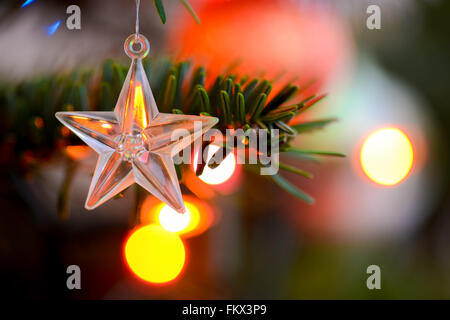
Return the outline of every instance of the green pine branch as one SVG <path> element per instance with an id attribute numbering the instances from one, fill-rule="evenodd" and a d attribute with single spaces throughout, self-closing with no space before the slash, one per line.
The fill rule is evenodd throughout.
<path id="1" fill-rule="evenodd" d="M 252 129 L 276 129 L 280 130 L 279 140 L 280 152 L 310 160 L 319 155 L 343 157 L 340 153 L 324 151 L 294 149 L 290 143 L 296 136 L 323 128 L 336 120 L 330 119 L 302 122 L 290 126 L 290 120 L 320 101 L 325 95 L 312 96 L 300 101 L 292 102 L 303 89 L 289 83 L 276 93 L 272 92 L 273 82 L 263 79 L 250 79 L 233 75 L 218 75 L 210 86 L 205 86 L 207 71 L 204 67 L 199 67 L 190 73 L 191 65 L 187 62 L 174 63 L 167 58 L 158 59 L 147 59 L 143 62 L 160 111 L 167 113 L 206 115 L 216 116 L 220 120 L 216 127 L 224 133 L 229 128 L 248 130 Z M 3 152 L 3 161 L 8 161 L 9 165 L 28 170 L 30 166 L 26 161 L 31 153 L 36 158 L 46 156 L 66 145 L 81 143 L 75 135 L 66 135 L 54 115 L 56 111 L 75 110 L 109 111 L 114 108 L 129 66 L 107 59 L 100 70 L 82 69 L 78 68 L 67 74 L 52 74 L 13 84 L 0 84 L 0 142 Z M 271 179 L 277 184 L 291 194 L 309 203 L 313 202 L 312 198 L 277 174 Z M 295 173 L 308 178 L 312 178 L 311 174 L 299 168 L 280 163 L 280 174 L 286 171 Z M 201 174 L 204 167 L 199 167 L 196 174 Z M 65 199 L 63 194 L 60 199 Z"/>
<path id="2" fill-rule="evenodd" d="M 162 23 L 165 24 L 166 22 L 166 15 L 164 7 L 162 0 L 154 0 L 154 3 L 158 14 L 160 18 Z M 183 5 L 187 10 L 190 14 L 197 24 L 200 24 L 200 20 L 198 16 L 190 4 L 187 0 L 180 0 Z"/>

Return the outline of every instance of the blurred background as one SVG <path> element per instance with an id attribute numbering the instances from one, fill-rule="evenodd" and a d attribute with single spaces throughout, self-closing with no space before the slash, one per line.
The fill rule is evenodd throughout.
<path id="1" fill-rule="evenodd" d="M 60 146 L 57 139 L 44 143 L 39 129 L 55 137 L 56 128 L 27 111 L 30 105 L 45 108 L 51 101 L 30 99 L 31 93 L 45 78 L 57 79 L 76 70 L 96 70 L 108 59 L 127 62 L 122 43 L 134 30 L 135 2 L 131 0 L 101 1 L 34 1 L 2 1 L 0 5 L 0 111 L 2 115 L 0 189 L 0 280 L 4 297 L 35 299 L 439 299 L 450 299 L 450 205 L 448 157 L 450 134 L 450 110 L 448 94 L 450 11 L 450 1 L 376 0 L 194 0 L 188 1 L 202 22 L 198 25 L 181 1 L 164 1 L 167 23 L 162 24 L 152 1 L 141 0 L 141 32 L 150 39 L 152 57 L 190 60 L 195 65 L 205 65 L 208 79 L 232 68 L 233 72 L 272 80 L 275 88 L 289 82 L 302 86 L 313 81 L 307 91 L 329 94 L 327 98 L 305 115 L 306 119 L 338 118 L 338 122 L 312 134 L 302 135 L 292 144 L 307 149 L 343 152 L 348 157 L 313 160 L 295 159 L 315 175 L 311 182 L 286 173 L 288 180 L 300 186 L 317 200 L 313 206 L 300 201 L 260 176 L 250 174 L 230 155 L 217 169 L 208 169 L 197 179 L 194 174 L 183 187 L 189 215 L 181 219 L 154 198 L 130 188 L 117 200 L 111 200 L 92 212 L 83 208 L 97 156 L 82 146 Z M 153 267 L 168 270 L 164 278 L 141 279 L 125 248 L 139 245 L 136 228 L 158 224 L 152 251 L 172 243 Z M 81 290 L 66 289 L 66 267 L 77 264 L 81 269 Z M 372 263 L 381 267 L 381 290 L 366 289 L 367 268 Z M 81 10 L 81 30 L 68 30 L 66 8 L 75 3 Z M 381 28 L 372 30 L 367 27 L 369 5 L 380 7 Z M 72 100 L 76 111 L 89 103 L 81 94 Z M 91 89 L 79 82 L 79 93 Z M 135 208 L 138 196 L 144 203 Z"/>

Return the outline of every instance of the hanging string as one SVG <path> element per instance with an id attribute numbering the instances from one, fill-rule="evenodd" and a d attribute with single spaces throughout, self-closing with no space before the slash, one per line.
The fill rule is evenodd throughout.
<path id="1" fill-rule="evenodd" d="M 140 0 L 136 0 L 136 18 L 135 31 L 136 37 L 138 40 L 139 36 L 139 16 L 140 4 Z"/>
<path id="2" fill-rule="evenodd" d="M 125 41 L 124 46 L 124 50 L 129 57 L 133 59 L 140 59 L 145 58 L 148 54 L 150 49 L 150 45 L 147 38 L 143 35 L 140 35 L 139 30 L 139 24 L 140 16 L 139 18 L 140 10 L 140 0 L 136 0 L 136 14 L 135 33 L 131 34 Z"/>

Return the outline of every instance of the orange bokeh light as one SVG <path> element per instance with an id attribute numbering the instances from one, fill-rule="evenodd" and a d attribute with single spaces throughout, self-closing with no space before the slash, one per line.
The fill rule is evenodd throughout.
<path id="1" fill-rule="evenodd" d="M 289 1 L 255 0 L 228 1 L 224 0 L 205 0 L 195 9 L 202 23 L 198 24 L 183 10 L 176 24 L 172 24 L 168 37 L 168 48 L 178 55 L 180 59 L 187 59 L 206 66 L 208 71 L 207 83 L 220 73 L 227 72 L 232 65 L 232 71 L 238 75 L 260 75 L 264 72 L 268 79 L 284 74 L 287 80 L 302 74 L 298 84 L 302 85 L 315 78 L 317 84 L 311 89 L 311 93 L 335 76 L 343 65 L 351 58 L 353 48 L 351 36 L 345 25 L 332 10 L 327 10 L 314 6 L 298 6 Z M 260 41 L 263 34 L 265 41 Z"/>
<path id="2" fill-rule="evenodd" d="M 85 158 L 91 153 L 91 149 L 87 146 L 83 145 L 69 145 L 71 146 L 66 146 L 66 153 L 71 159 L 76 160 L 81 160 Z"/>
<path id="3" fill-rule="evenodd" d="M 387 127 L 376 130 L 365 139 L 360 152 L 360 160 L 361 166 L 366 176 L 379 185 L 388 186 L 394 186 L 405 180 L 412 168 L 414 160 L 414 153 L 412 145 L 409 139 L 400 129 L 392 127 Z"/>
<path id="4" fill-rule="evenodd" d="M 124 257 L 128 267 L 139 278 L 144 281 L 157 284 L 166 283 L 175 280 L 182 270 L 185 263 L 186 255 L 184 245 L 179 236 L 175 233 L 169 232 L 165 230 L 160 226 L 152 224 L 139 227 L 131 232 L 124 245 Z"/>

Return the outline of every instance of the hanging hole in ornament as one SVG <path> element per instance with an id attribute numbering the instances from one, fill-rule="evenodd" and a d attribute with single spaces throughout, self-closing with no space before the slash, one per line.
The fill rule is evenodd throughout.
<path id="1" fill-rule="evenodd" d="M 144 36 L 140 34 L 139 35 L 133 34 L 126 39 L 126 40 L 124 44 L 124 49 L 126 53 L 129 57 L 133 59 L 138 58 L 142 59 L 148 55 L 150 49 L 150 45 L 148 39 Z"/>
<path id="2" fill-rule="evenodd" d="M 139 41 L 138 43 L 133 43 L 132 47 L 133 47 L 134 52 L 138 52 L 142 49 L 142 45 Z"/>

